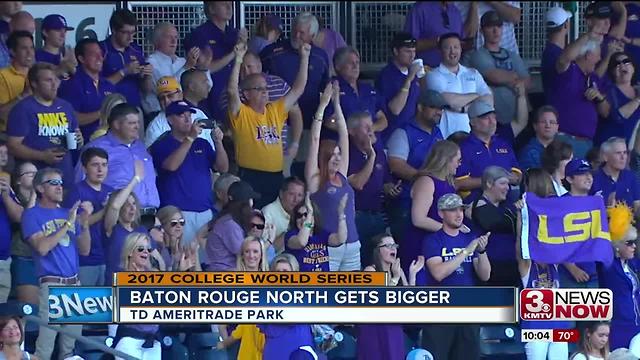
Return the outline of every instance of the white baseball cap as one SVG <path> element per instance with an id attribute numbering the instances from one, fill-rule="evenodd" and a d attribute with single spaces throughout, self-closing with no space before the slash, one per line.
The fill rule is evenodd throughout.
<path id="1" fill-rule="evenodd" d="M 571 13 L 560 7 L 553 7 L 548 10 L 545 16 L 546 24 L 546 28 L 551 28 L 558 27 L 564 24 L 568 19 L 572 17 Z"/>

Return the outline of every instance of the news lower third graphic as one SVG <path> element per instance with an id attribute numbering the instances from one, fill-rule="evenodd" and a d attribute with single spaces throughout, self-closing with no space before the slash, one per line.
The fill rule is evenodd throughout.
<path id="1" fill-rule="evenodd" d="M 520 316 L 521 320 L 552 321 L 558 320 L 577 321 L 602 321 L 611 320 L 613 313 L 613 295 L 611 290 L 607 289 L 523 289 L 520 294 Z"/>
<path id="2" fill-rule="evenodd" d="M 112 323 L 114 306 L 113 288 L 109 287 L 61 287 L 49 286 L 49 323 L 55 324 L 74 323 Z"/>

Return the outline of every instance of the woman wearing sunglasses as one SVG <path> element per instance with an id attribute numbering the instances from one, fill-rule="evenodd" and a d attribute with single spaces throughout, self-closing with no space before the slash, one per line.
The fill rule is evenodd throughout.
<path id="1" fill-rule="evenodd" d="M 402 325 L 390 324 L 367 324 L 358 326 L 358 336 L 357 340 L 358 352 L 358 359 L 371 359 L 376 358 L 392 360 L 401 360 L 405 358 L 404 334 Z M 383 271 L 389 274 L 390 285 L 415 286 L 417 273 L 425 266 L 425 256 L 419 256 L 409 265 L 409 278 L 407 279 L 402 269 L 398 255 L 398 245 L 390 234 L 380 234 L 372 238 L 373 251 L 372 264 L 366 267 L 363 271 Z"/>
<path id="2" fill-rule="evenodd" d="M 110 195 L 104 210 L 104 221 L 106 251 L 107 257 L 105 284 L 112 284 L 113 280 L 113 274 L 118 271 L 123 271 L 120 267 L 120 258 L 126 237 L 134 232 L 147 233 L 145 227 L 140 224 L 140 211 L 141 207 L 138 199 L 132 189 L 141 182 L 144 176 L 144 163 L 139 160 L 135 160 L 135 174 L 125 188 L 115 191 Z"/>
<path id="3" fill-rule="evenodd" d="M 163 240 L 159 245 L 158 250 L 162 258 L 162 263 L 161 270 L 172 271 L 187 271 L 192 270 L 201 272 L 201 268 L 198 253 L 199 245 L 199 241 L 192 241 L 186 246 L 183 245 L 183 240 L 185 220 L 179 208 L 170 205 L 160 209 L 156 215 L 157 218 L 160 222 L 160 226 L 155 226 L 163 233 Z"/>
<path id="4" fill-rule="evenodd" d="M 598 139 L 602 142 L 612 137 L 622 137 L 629 141 L 640 118 L 640 94 L 637 89 L 635 70 L 635 65 L 632 61 L 631 57 L 625 52 L 616 52 L 611 57 L 607 70 L 607 74 L 613 83 L 606 95 L 608 101 L 611 106 L 607 120 L 600 123 L 597 134 Z"/>
<path id="5" fill-rule="evenodd" d="M 118 324 L 114 340 L 115 349 L 124 353 L 140 359 L 160 359 L 162 353 L 160 342 L 156 339 L 158 334 L 159 326 L 151 324 Z M 138 232 L 133 232 L 125 238 L 120 256 L 120 267 L 125 271 L 151 271 L 152 269 L 150 262 L 152 249 L 150 239 L 146 233 Z M 120 360 L 121 358 L 116 357 L 116 360 Z"/>
<path id="6" fill-rule="evenodd" d="M 276 257 L 276 250 L 274 246 L 276 231 L 274 224 L 266 224 L 266 219 L 262 211 L 258 210 L 254 210 L 252 219 L 251 220 L 251 228 L 247 234 L 261 240 L 262 244 L 268 263 Z"/>
<path id="7" fill-rule="evenodd" d="M 348 198 L 348 194 L 344 194 L 338 205 L 336 213 L 330 214 L 338 217 L 338 230 L 334 233 L 329 233 L 322 230 L 319 212 L 315 210 L 310 198 L 309 193 L 307 193 L 304 203 L 295 207 L 293 211 L 294 216 L 290 219 L 290 230 L 285 235 L 285 252 L 294 256 L 300 265 L 300 271 L 330 271 L 328 248 L 341 246 L 347 240 L 348 232 L 346 220 L 345 209 Z"/>
<path id="8" fill-rule="evenodd" d="M 635 256 L 638 234 L 636 228 L 632 225 L 633 217 L 632 210 L 625 205 L 619 204 L 608 209 L 610 234 L 614 250 L 614 260 L 608 267 L 601 263 L 597 264 L 599 282 L 600 287 L 610 289 L 613 293 L 613 316 L 611 322 L 609 342 L 611 350 L 623 347 L 628 347 L 632 338 L 640 332 L 640 260 Z"/>

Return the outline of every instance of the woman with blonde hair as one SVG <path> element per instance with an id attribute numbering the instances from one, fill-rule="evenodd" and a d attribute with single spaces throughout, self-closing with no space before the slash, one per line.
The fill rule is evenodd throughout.
<path id="1" fill-rule="evenodd" d="M 106 134 L 108 130 L 108 124 L 107 120 L 112 110 L 115 106 L 126 102 L 126 98 L 122 95 L 118 93 L 112 93 L 103 99 L 101 107 L 99 111 L 99 126 L 90 137 L 90 142 Z"/>
<path id="2" fill-rule="evenodd" d="M 24 328 L 19 317 L 15 316 L 6 317 L 0 318 L 0 359 L 5 360 L 37 360 L 38 358 L 21 349 L 21 346 L 24 341 Z"/>
<path id="3" fill-rule="evenodd" d="M 158 250 L 162 259 L 159 269 L 165 271 L 187 271 L 192 270 L 197 271 L 201 271 L 201 267 L 198 254 L 200 240 L 192 241 L 185 246 L 183 237 L 184 231 L 185 220 L 180 209 L 174 206 L 169 205 L 162 208 L 157 212 L 156 217 L 160 222 L 163 234 L 163 241 L 159 243 Z"/>
<path id="4" fill-rule="evenodd" d="M 263 243 L 260 238 L 253 236 L 247 236 L 241 244 L 240 252 L 237 257 L 237 271 L 267 271 L 269 270 L 267 258 Z"/>
<path id="5" fill-rule="evenodd" d="M 409 271 L 408 267 L 415 258 L 416 254 L 422 254 L 422 242 L 426 235 L 436 232 L 442 228 L 442 220 L 434 203 L 444 194 L 455 193 L 454 176 L 461 160 L 461 154 L 459 146 L 453 142 L 448 140 L 435 142 L 429 153 L 423 166 L 418 172 L 410 192 L 411 200 L 411 222 L 408 226 L 404 239 L 400 240 L 399 258 L 405 272 Z M 467 228 L 463 225 L 465 232 L 469 232 Z"/>

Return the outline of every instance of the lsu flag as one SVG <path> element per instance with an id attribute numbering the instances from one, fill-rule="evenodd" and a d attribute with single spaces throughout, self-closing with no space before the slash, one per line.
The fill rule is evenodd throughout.
<path id="1" fill-rule="evenodd" d="M 531 259 L 542 263 L 553 264 L 558 264 L 566 262 L 585 262 L 598 261 L 609 264 L 613 258 L 613 251 L 611 243 L 605 206 L 602 198 L 598 196 L 563 197 L 541 198 L 532 193 L 526 193 L 524 197 L 524 206 L 521 211 L 522 217 L 522 234 L 521 247 L 523 259 Z"/>

